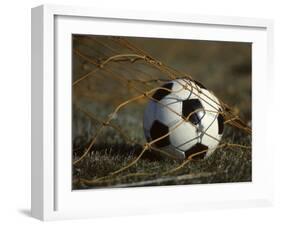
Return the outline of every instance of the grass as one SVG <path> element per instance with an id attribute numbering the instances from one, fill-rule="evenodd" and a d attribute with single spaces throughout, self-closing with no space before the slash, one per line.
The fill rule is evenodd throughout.
<path id="1" fill-rule="evenodd" d="M 84 178 L 89 180 L 101 177 L 106 176 L 112 172 L 119 169 L 135 159 L 141 148 L 141 145 L 131 145 L 121 144 L 110 146 L 105 145 L 100 145 L 90 152 L 88 157 L 86 157 L 80 165 L 74 168 L 73 173 L 73 189 L 79 189 L 94 188 L 101 187 L 122 186 L 122 184 L 128 184 L 143 181 L 149 181 L 149 183 L 142 184 L 151 186 L 156 185 L 198 184 L 207 183 L 245 182 L 247 181 L 251 181 L 251 151 L 247 150 L 226 148 L 222 149 L 217 149 L 215 153 L 205 160 L 196 160 L 192 161 L 180 170 L 168 176 L 163 176 L 160 174 L 178 166 L 180 162 L 169 159 L 162 159 L 154 155 L 149 151 L 133 166 L 124 172 L 117 176 L 115 176 L 106 181 L 94 184 L 90 184 L 79 182 L 79 178 Z M 135 174 L 137 173 L 152 173 L 157 174 L 152 176 L 137 176 L 125 177 L 129 174 Z M 177 180 L 178 175 L 195 175 L 190 178 Z M 244 144 L 249 144 L 250 138 L 240 138 L 245 140 Z M 206 177 L 203 173 L 209 173 Z M 227 139 L 231 139 L 231 134 Z M 170 178 L 169 180 L 165 180 L 165 178 Z M 164 180 L 156 180 L 161 178 Z"/>
<path id="2" fill-rule="evenodd" d="M 120 120 L 122 127 L 133 139 L 132 143 L 126 142 L 113 128 L 107 128 L 99 135 L 96 143 L 85 158 L 78 164 L 73 167 L 73 189 L 80 189 L 98 188 L 113 187 L 145 186 L 166 185 L 189 184 L 215 183 L 240 182 L 251 181 L 251 150 L 231 147 L 221 148 L 217 149 L 213 155 L 206 159 L 200 160 L 194 160 L 185 165 L 183 168 L 171 174 L 165 175 L 162 174 L 180 165 L 183 161 L 172 160 L 158 155 L 153 151 L 147 150 L 137 163 L 119 174 L 95 183 L 89 183 L 79 179 L 91 180 L 107 176 L 111 173 L 125 166 L 136 159 L 141 152 L 144 141 L 142 133 L 142 126 L 132 123 L 128 110 L 127 116 L 123 114 Z M 247 135 L 236 129 L 226 127 L 224 133 L 222 143 L 237 143 L 249 146 L 251 145 L 251 136 Z M 76 147 L 74 154 L 74 160 L 80 157 L 89 143 Z M 189 177 L 178 177 L 183 175 L 192 175 Z"/>

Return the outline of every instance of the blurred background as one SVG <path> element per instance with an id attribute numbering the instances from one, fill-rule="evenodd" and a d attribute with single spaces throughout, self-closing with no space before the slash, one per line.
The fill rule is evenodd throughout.
<path id="1" fill-rule="evenodd" d="M 126 37 L 127 40 L 139 49 L 143 50 L 160 61 L 190 76 L 194 79 L 199 81 L 203 84 L 225 103 L 233 107 L 237 114 L 249 124 L 251 123 L 251 43 L 231 42 L 203 41 L 193 40 L 177 40 L 153 38 L 142 38 Z M 137 79 L 144 80 L 160 78 L 168 79 L 167 74 L 160 71 L 141 61 L 137 61 L 133 63 L 126 61 L 111 61 L 106 67 L 109 71 L 99 70 L 97 65 L 93 64 L 93 61 L 98 64 L 111 56 L 118 54 L 135 53 L 132 50 L 127 48 L 124 44 L 113 37 L 103 36 L 87 36 L 73 35 L 73 48 L 87 58 L 80 57 L 82 55 L 73 54 L 73 82 L 94 70 L 98 70 L 73 87 L 73 102 L 93 113 L 103 119 L 121 103 L 131 97 L 140 94 L 122 81 L 122 78 L 126 80 L 132 80 Z M 93 129 L 88 119 L 82 120 L 74 110 L 73 125 L 73 137 L 90 137 L 93 133 Z M 141 124 L 142 110 L 147 100 L 144 99 L 131 104 L 133 105 L 137 104 L 137 110 L 133 114 L 125 115 L 129 121 L 137 124 Z M 145 91 L 149 90 L 158 84 L 142 85 L 136 82 L 133 85 Z M 111 76 L 114 72 L 115 77 Z"/>

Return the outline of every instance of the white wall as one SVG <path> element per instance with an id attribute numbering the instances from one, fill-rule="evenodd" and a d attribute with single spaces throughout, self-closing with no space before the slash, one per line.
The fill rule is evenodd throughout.
<path id="1" fill-rule="evenodd" d="M 0 149 L 2 153 L 0 161 L 0 225 L 33 225 L 42 223 L 29 217 L 30 197 L 30 8 L 43 3 L 53 3 L 48 0 L 43 1 L 27 0 L 10 0 L 1 2 L 0 15 L 1 32 L 0 39 L 0 88 L 1 107 L 0 128 Z M 281 31 L 281 15 L 277 0 L 257 1 L 243 0 L 227 1 L 223 0 L 201 1 L 196 0 L 190 1 L 184 1 L 174 0 L 165 2 L 148 0 L 134 1 L 79 0 L 79 4 L 76 0 L 56 0 L 56 4 L 75 4 L 104 7 L 110 7 L 145 10 L 181 12 L 196 14 L 227 15 L 237 16 L 275 18 L 275 62 L 276 96 L 279 95 L 275 102 L 281 97 L 278 88 L 281 76 L 279 65 L 281 61 L 280 49 Z M 208 225 L 263 225 L 280 225 L 281 221 L 280 215 L 281 211 L 280 196 L 281 187 L 280 183 L 281 161 L 278 144 L 278 128 L 280 121 L 278 117 L 271 122 L 276 125 L 275 133 L 276 141 L 275 188 L 277 192 L 277 202 L 274 208 L 266 208 L 192 212 L 166 215 L 141 216 L 133 217 L 63 222 L 56 222 L 50 224 L 75 225 L 83 224 L 90 225 L 113 225 L 141 225 L 145 224 L 154 225 L 174 225 L 178 224 L 185 225 L 197 224 Z M 276 116 L 280 115 L 280 103 L 276 109 L 272 109 L 272 114 Z"/>

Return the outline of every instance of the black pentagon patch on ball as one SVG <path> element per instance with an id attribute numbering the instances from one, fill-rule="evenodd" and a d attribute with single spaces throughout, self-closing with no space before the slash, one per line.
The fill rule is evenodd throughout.
<path id="1" fill-rule="evenodd" d="M 166 89 L 160 89 L 160 88 L 153 94 L 152 98 L 157 100 L 159 101 L 165 97 L 166 96 L 170 94 L 171 93 L 170 89 L 171 90 L 173 86 L 173 83 L 167 83 L 162 86 L 160 87 L 166 88 Z M 167 89 L 168 89 L 169 90 L 165 90 Z"/>
<path id="2" fill-rule="evenodd" d="M 218 132 L 220 136 L 223 132 L 224 128 L 224 118 L 221 113 L 219 113 L 217 118 L 218 124 Z"/>
<path id="3" fill-rule="evenodd" d="M 204 85 L 199 82 L 195 80 L 192 81 L 198 86 L 203 89 L 207 89 Z"/>
<path id="4" fill-rule="evenodd" d="M 186 159 L 192 155 L 196 153 L 198 153 L 202 151 L 205 151 L 206 149 L 206 152 L 204 152 L 194 156 L 193 159 L 203 159 L 206 155 L 207 151 L 208 147 L 200 143 L 198 143 L 196 144 L 189 149 L 185 151 L 185 155 Z"/>
<path id="5" fill-rule="evenodd" d="M 153 141 L 169 133 L 169 128 L 165 125 L 157 120 L 155 120 L 150 130 L 150 135 Z M 159 140 L 154 143 L 155 146 L 160 148 L 163 147 L 170 145 L 169 135 Z"/>
<path id="6" fill-rule="evenodd" d="M 187 99 L 182 102 L 182 114 L 184 118 L 187 118 L 189 115 L 189 119 L 188 120 L 195 125 L 199 124 L 201 120 L 204 117 L 205 113 L 203 109 L 203 107 L 201 103 L 198 99 Z M 194 112 L 195 111 L 199 109 L 202 109 L 202 111 L 200 111 Z M 193 111 L 194 113 L 192 113 Z M 202 113 L 203 111 L 203 115 Z"/>

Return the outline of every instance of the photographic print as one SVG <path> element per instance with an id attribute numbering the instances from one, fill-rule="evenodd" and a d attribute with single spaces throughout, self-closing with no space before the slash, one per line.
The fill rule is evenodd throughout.
<path id="1" fill-rule="evenodd" d="M 124 37 L 72 34 L 72 186 L 73 190 L 82 189 L 111 188 L 174 185 L 184 185 L 218 183 L 248 182 L 252 180 L 251 128 L 252 116 L 251 86 L 252 64 L 252 43 L 234 42 L 135 37 Z"/>

